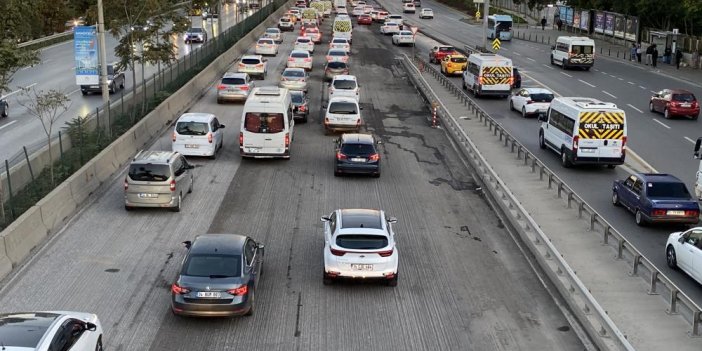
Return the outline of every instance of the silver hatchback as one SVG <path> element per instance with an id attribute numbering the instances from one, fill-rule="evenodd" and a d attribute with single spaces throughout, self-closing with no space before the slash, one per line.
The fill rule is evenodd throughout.
<path id="1" fill-rule="evenodd" d="M 255 86 L 255 84 L 247 73 L 231 72 L 225 73 L 217 87 L 217 103 L 221 103 L 225 101 L 243 101 L 247 99 L 250 93 Z"/>
<path id="2" fill-rule="evenodd" d="M 192 192 L 194 177 L 192 170 L 194 166 L 190 165 L 183 155 L 177 152 L 169 151 L 141 151 L 135 156 L 130 165 L 124 181 L 124 189 L 125 209 L 129 211 L 136 207 L 149 207 L 168 208 L 175 212 L 180 212 L 183 197 Z"/>
<path id="3" fill-rule="evenodd" d="M 308 77 L 306 71 L 302 68 L 286 68 L 281 75 L 281 79 L 279 85 L 282 88 L 286 88 L 290 90 L 295 90 L 307 92 L 308 88 Z"/>

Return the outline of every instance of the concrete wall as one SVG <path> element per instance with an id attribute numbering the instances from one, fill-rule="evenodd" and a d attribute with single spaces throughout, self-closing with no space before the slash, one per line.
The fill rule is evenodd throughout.
<path id="1" fill-rule="evenodd" d="M 50 235 L 62 228 L 75 212 L 91 199 L 94 194 L 107 182 L 111 181 L 116 173 L 120 172 L 138 150 L 142 149 L 171 126 L 174 120 L 191 107 L 231 65 L 240 56 L 260 37 L 267 27 L 273 26 L 290 5 L 288 4 L 281 8 L 250 32 L 180 89 L 172 95 L 123 135 L 116 140 L 0 233 L 0 279 L 4 278 L 10 271 L 28 257 L 32 251 Z M 48 164 L 48 146 L 29 160 L 38 171 Z M 28 169 L 25 165 L 11 168 L 12 180 L 30 178 Z M 4 175 L 0 180 L 0 186 L 6 189 L 6 180 Z M 57 144 L 52 152 L 59 153 Z"/>

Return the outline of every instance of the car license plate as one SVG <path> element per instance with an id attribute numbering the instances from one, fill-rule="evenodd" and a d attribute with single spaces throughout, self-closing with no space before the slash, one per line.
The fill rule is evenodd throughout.
<path id="1" fill-rule="evenodd" d="M 372 271 L 373 269 L 373 265 L 371 264 L 351 264 L 351 269 L 355 270 L 364 271 Z"/>
<path id="2" fill-rule="evenodd" d="M 199 148 L 199 145 L 195 144 L 185 144 L 185 148 Z"/>
<path id="3" fill-rule="evenodd" d="M 139 193 L 138 196 L 140 198 L 154 198 L 158 197 L 158 195 L 153 193 Z"/>
<path id="4" fill-rule="evenodd" d="M 596 149 L 584 148 L 582 148 L 580 149 L 582 153 L 594 153 Z"/>
<path id="5" fill-rule="evenodd" d="M 246 150 L 250 153 L 258 153 L 259 151 L 259 149 L 257 148 L 249 148 Z"/>
<path id="6" fill-rule="evenodd" d="M 684 216 L 685 212 L 686 211 L 674 210 L 669 210 L 668 212 L 667 210 L 667 215 L 672 216 Z"/>
<path id="7" fill-rule="evenodd" d="M 681 107 L 687 108 L 691 107 L 691 104 L 687 103 L 683 103 L 685 104 L 681 104 Z"/>
<path id="8" fill-rule="evenodd" d="M 203 292 L 199 292 L 197 293 L 197 297 L 206 298 L 219 298 L 221 297 L 221 293 L 219 292 L 210 292 L 207 291 Z"/>
<path id="9" fill-rule="evenodd" d="M 351 161 L 354 162 L 364 162 L 367 160 L 364 158 L 351 158 Z"/>

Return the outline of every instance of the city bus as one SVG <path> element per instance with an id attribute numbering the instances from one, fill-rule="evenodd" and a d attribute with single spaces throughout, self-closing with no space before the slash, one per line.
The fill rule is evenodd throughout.
<path id="1" fill-rule="evenodd" d="M 492 15 L 488 17 L 488 22 L 487 39 L 493 39 L 497 37 L 502 41 L 507 41 L 511 40 L 513 35 L 512 24 L 513 24 L 512 17 L 508 15 Z"/>

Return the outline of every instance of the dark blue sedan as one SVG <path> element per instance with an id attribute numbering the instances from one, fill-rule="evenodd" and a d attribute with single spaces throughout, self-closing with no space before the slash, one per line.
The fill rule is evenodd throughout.
<path id="1" fill-rule="evenodd" d="M 684 183 L 676 177 L 668 174 L 650 173 L 636 173 L 623 180 L 616 180 L 613 185 L 612 203 L 616 206 L 622 206 L 635 213 L 635 220 L 637 225 L 643 225 L 651 223 L 664 223 L 695 224 L 699 223 L 699 204 L 689 192 Z"/>
<path id="2" fill-rule="evenodd" d="M 380 155 L 376 147 L 376 142 L 373 136 L 368 134 L 350 133 L 344 133 L 336 142 L 334 175 L 339 176 L 345 174 L 369 174 L 375 177 L 380 177 Z"/>

